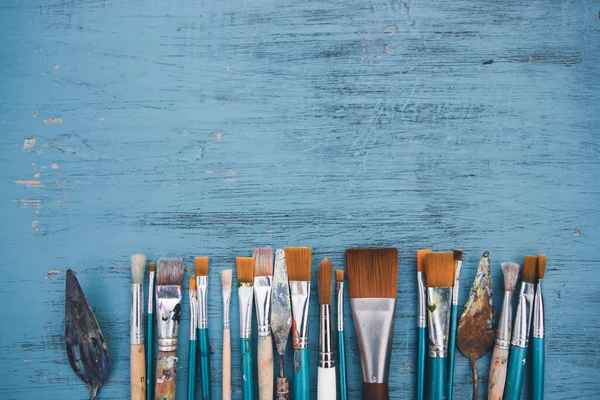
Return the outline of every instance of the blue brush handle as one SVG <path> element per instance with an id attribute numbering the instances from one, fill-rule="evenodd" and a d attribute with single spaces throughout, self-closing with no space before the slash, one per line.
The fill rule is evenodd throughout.
<path id="1" fill-rule="evenodd" d="M 338 331 L 338 348 L 339 358 L 338 362 L 339 368 L 339 382 L 340 396 L 340 400 L 347 400 L 347 386 L 346 363 L 344 333 L 344 331 Z"/>
<path id="2" fill-rule="evenodd" d="M 294 395 L 294 400 L 310 400 L 310 385 L 308 357 L 308 348 L 303 348 L 301 349 L 295 349 L 294 356 L 294 389 L 293 387 Z"/>
<path id="3" fill-rule="evenodd" d="M 198 329 L 198 335 L 200 358 L 201 382 L 202 400 L 209 400 L 211 397 L 211 384 L 210 375 L 209 352 L 208 329 Z"/>
<path id="4" fill-rule="evenodd" d="M 189 357 L 188 380 L 188 395 L 187 400 L 195 400 L 195 383 L 196 361 L 196 352 L 197 344 L 196 340 L 189 340 Z"/>
<path id="5" fill-rule="evenodd" d="M 458 316 L 458 305 L 452 305 L 451 310 L 451 316 L 448 349 L 448 364 L 447 387 L 447 399 L 452 400 L 454 366 L 456 343 L 457 322 Z"/>
<path id="6" fill-rule="evenodd" d="M 532 400 L 543 400 L 544 396 L 544 375 L 545 353 L 545 338 L 537 338 L 533 337 L 531 340 L 532 351 L 531 355 L 532 359 L 531 361 L 532 367 Z"/>
<path id="7" fill-rule="evenodd" d="M 146 343 L 147 351 L 146 358 L 147 356 L 146 373 L 146 400 L 154 400 L 153 391 L 153 361 L 153 314 L 149 313 L 147 316 L 147 338 Z"/>
<path id="8" fill-rule="evenodd" d="M 429 367 L 428 371 L 429 379 L 429 393 L 428 400 L 442 400 L 446 399 L 446 390 L 447 386 L 446 384 L 447 358 L 429 357 Z"/>
<path id="9" fill-rule="evenodd" d="M 241 338 L 240 341 L 241 346 L 242 362 L 241 366 L 242 368 L 242 395 L 243 400 L 253 400 L 254 396 L 254 387 L 252 351 L 252 338 Z"/>
<path id="10" fill-rule="evenodd" d="M 424 400 L 425 375 L 426 351 L 426 343 L 427 327 L 418 327 L 418 344 L 417 383 L 417 400 Z"/>
<path id="11" fill-rule="evenodd" d="M 504 394 L 504 400 L 520 400 L 521 394 L 521 390 L 524 377 L 527 348 L 523 348 L 515 346 L 511 346 L 509 356 L 507 375 Z"/>

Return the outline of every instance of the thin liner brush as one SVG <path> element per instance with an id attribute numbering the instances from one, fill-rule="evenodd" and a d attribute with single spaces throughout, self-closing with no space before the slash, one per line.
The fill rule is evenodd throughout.
<path id="1" fill-rule="evenodd" d="M 208 273 L 209 261 L 208 257 L 196 257 L 195 260 L 196 281 L 198 305 L 197 309 L 198 315 L 197 321 L 198 331 L 198 341 L 200 356 L 201 384 L 202 400 L 210 400 L 211 396 L 210 363 L 210 358 L 207 320 L 208 322 L 207 313 L 208 277 Z"/>
<path id="2" fill-rule="evenodd" d="M 253 362 L 252 357 L 252 319 L 253 297 L 253 291 L 254 269 L 255 261 L 254 257 L 236 257 L 236 267 L 238 282 L 239 316 L 240 314 L 240 340 L 242 359 L 241 367 L 242 369 L 242 390 L 243 400 L 253 400 L 254 396 Z"/>
<path id="3" fill-rule="evenodd" d="M 448 350 L 448 380 L 447 399 L 452 400 L 454 368 L 456 346 L 457 330 L 458 310 L 460 279 L 460 273 L 462 265 L 462 250 L 457 249 L 453 251 L 454 267 L 454 272 L 451 307 L 450 332 Z"/>
<path id="4" fill-rule="evenodd" d="M 327 258 L 324 258 L 320 265 L 318 273 L 318 290 L 320 307 L 319 350 L 318 385 L 317 396 L 318 400 L 334 400 L 336 397 L 336 382 L 335 359 L 331 334 L 332 334 L 332 317 L 331 313 L 333 268 L 331 261 Z"/>
<path id="5" fill-rule="evenodd" d="M 344 270 L 335 270 L 336 278 L 337 306 L 337 317 L 338 339 L 338 356 L 340 400 L 347 400 L 347 381 L 346 362 L 345 349 L 344 326 L 344 304 L 343 300 L 344 296 Z"/>
<path id="6" fill-rule="evenodd" d="M 131 288 L 132 294 L 131 319 L 130 350 L 130 382 L 131 400 L 145 400 L 146 394 L 145 348 L 144 343 L 143 320 L 143 285 L 146 263 L 146 256 L 142 254 L 135 254 L 131 256 L 132 282 Z"/>
<path id="7" fill-rule="evenodd" d="M 427 333 L 427 297 L 425 276 L 426 256 L 433 251 L 428 249 L 426 250 L 417 250 L 417 281 L 419 300 L 418 316 L 417 317 L 418 343 L 417 366 L 417 400 L 424 400 L 425 373 Z"/>
<path id="8" fill-rule="evenodd" d="M 253 255 L 255 259 L 254 272 L 254 296 L 256 308 L 258 329 L 258 352 L 257 356 L 258 368 L 259 400 L 273 400 L 274 387 L 273 350 L 273 344 L 270 324 L 271 298 L 273 275 L 273 252 L 272 248 L 267 246 L 263 248 L 257 248 L 253 249 Z"/>
<path id="9" fill-rule="evenodd" d="M 147 374 L 146 381 L 146 400 L 153 400 L 153 388 L 152 384 L 153 380 L 153 344 L 154 340 L 153 333 L 153 314 L 154 292 L 155 262 L 149 262 L 149 276 L 148 299 L 147 331 L 147 336 L 146 373 Z"/>
<path id="10" fill-rule="evenodd" d="M 189 278 L 189 283 L 190 287 L 189 292 L 190 314 L 190 328 L 189 351 L 188 378 L 188 399 L 192 400 L 195 399 L 195 384 L 196 362 L 197 334 L 197 315 L 198 317 L 197 306 L 196 276 L 192 275 Z"/>
<path id="11" fill-rule="evenodd" d="M 544 305 L 542 291 L 542 279 L 544 278 L 546 265 L 546 256 L 542 254 L 538 255 L 537 274 L 538 282 L 536 286 L 534 301 L 533 321 L 532 344 L 532 400 L 543 400 L 544 394 L 544 375 L 545 353 L 545 344 Z"/>
<path id="12" fill-rule="evenodd" d="M 223 343 L 222 366 L 222 400 L 231 400 L 231 356 L 230 333 L 230 304 L 232 281 L 232 269 L 221 270 L 222 293 L 223 303 L 223 320 L 224 324 L 223 331 Z"/>

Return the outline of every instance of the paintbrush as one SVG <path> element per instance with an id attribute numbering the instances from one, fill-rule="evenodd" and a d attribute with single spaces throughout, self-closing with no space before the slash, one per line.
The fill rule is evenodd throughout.
<path id="1" fill-rule="evenodd" d="M 389 400 L 389 392 L 388 381 L 394 325 L 398 274 L 398 251 L 394 248 L 386 249 L 350 249 L 346 251 L 346 261 L 348 276 L 350 302 L 359 344 L 363 377 L 363 400 Z"/>
<path id="2" fill-rule="evenodd" d="M 331 262 L 328 258 L 324 258 L 320 265 L 318 273 L 318 291 L 320 307 L 319 350 L 319 357 L 317 395 L 318 400 L 334 400 L 336 397 L 336 382 L 335 359 L 332 340 L 332 313 L 331 315 L 332 293 L 333 268 Z"/>
<path id="3" fill-rule="evenodd" d="M 277 248 L 275 259 L 275 263 L 272 289 L 271 304 L 271 326 L 277 349 L 279 356 L 279 374 L 276 387 L 277 389 L 276 400 L 287 400 L 289 396 L 289 384 L 284 372 L 284 355 L 292 323 L 291 307 L 289 289 L 289 284 L 284 250 Z"/>
<path id="4" fill-rule="evenodd" d="M 504 277 L 504 297 L 492 358 L 488 384 L 488 400 L 502 400 L 506 377 L 506 370 L 510 345 L 512 324 L 513 306 L 513 294 L 520 272 L 520 265 L 515 263 L 510 263 L 506 262 L 501 264 Z"/>
<path id="5" fill-rule="evenodd" d="M 207 316 L 208 273 L 209 260 L 208 257 L 195 257 L 196 280 L 198 307 L 197 306 L 198 316 L 197 322 L 198 330 L 198 340 L 200 356 L 201 386 L 202 396 L 202 400 L 209 400 L 211 397 L 211 388 L 209 356 L 210 356 L 208 335 Z"/>
<path id="6" fill-rule="evenodd" d="M 335 270 L 336 278 L 337 306 L 337 317 L 338 339 L 338 359 L 340 400 L 347 400 L 347 382 L 346 363 L 345 350 L 344 327 L 344 304 L 343 300 L 344 294 L 344 270 Z"/>
<path id="7" fill-rule="evenodd" d="M 158 353 L 156 373 L 155 400 L 174 400 L 176 391 L 177 339 L 181 311 L 182 289 L 181 285 L 183 280 L 184 266 L 183 260 L 179 258 L 159 259 L 156 277 L 156 296 L 158 331 Z"/>
<path id="8" fill-rule="evenodd" d="M 441 400 L 446 398 L 447 384 L 447 369 L 448 341 L 450 318 L 452 289 L 455 271 L 453 253 L 445 252 L 433 252 L 426 255 L 426 273 L 428 312 L 429 356 L 429 371 L 428 400 Z"/>
<path id="9" fill-rule="evenodd" d="M 196 287 L 197 285 L 196 280 L 196 276 L 190 275 L 189 282 L 190 287 L 189 292 L 190 314 L 190 330 L 189 353 L 188 378 L 188 399 L 195 400 L 195 383 L 196 361 L 197 333 L 197 321 L 198 313 L 197 306 L 198 304 Z"/>
<path id="10" fill-rule="evenodd" d="M 452 400 L 453 386 L 454 366 L 456 346 L 458 312 L 458 308 L 460 283 L 460 273 L 462 265 L 462 250 L 456 249 L 453 251 L 454 267 L 453 286 L 452 293 L 451 308 L 450 331 L 448 349 L 448 378 L 447 399 Z"/>
<path id="11" fill-rule="evenodd" d="M 425 274 L 425 269 L 426 255 L 432 251 L 430 250 L 417 250 L 417 281 L 419 300 L 418 316 L 417 317 L 418 343 L 417 368 L 417 400 L 424 400 L 425 373 L 427 322 L 427 300 Z"/>
<path id="12" fill-rule="evenodd" d="M 147 346 L 146 363 L 146 400 L 153 400 L 153 385 L 152 387 L 153 377 L 152 370 L 153 364 L 153 344 L 154 340 L 153 333 L 153 314 L 154 292 L 155 262 L 149 262 L 149 276 L 148 299 L 147 331 L 147 338 L 146 342 Z"/>
<path id="13" fill-rule="evenodd" d="M 274 374 L 273 367 L 273 346 L 271 334 L 270 317 L 271 298 L 273 274 L 273 252 L 272 248 L 267 246 L 263 248 L 257 248 L 253 249 L 253 255 L 255 260 L 254 271 L 254 296 L 257 316 L 258 334 L 258 351 L 257 355 L 259 396 L 259 400 L 273 400 L 273 392 L 274 394 L 273 381 Z"/>
<path id="14" fill-rule="evenodd" d="M 238 282 L 238 295 L 239 303 L 241 350 L 242 358 L 242 386 L 243 400 L 252 400 L 254 393 L 253 364 L 252 357 L 252 341 L 251 337 L 252 331 L 253 286 L 254 274 L 254 266 L 255 262 L 254 257 L 236 257 L 236 267 Z"/>
<path id="15" fill-rule="evenodd" d="M 232 269 L 221 270 L 222 293 L 223 303 L 223 319 L 224 323 L 223 330 L 223 343 L 222 366 L 222 400 L 231 400 L 231 357 L 230 334 L 230 303 L 232 279 Z"/>
<path id="16" fill-rule="evenodd" d="M 531 323 L 535 286 L 537 279 L 537 256 L 524 256 L 522 283 L 519 296 L 512 337 L 508 363 L 507 377 L 505 387 L 504 400 L 519 400 L 521 396 L 521 391 L 524 375 L 529 332 L 531 327 Z"/>
<path id="17" fill-rule="evenodd" d="M 544 394 L 544 375 L 545 353 L 545 338 L 544 315 L 544 307 L 542 291 L 542 280 L 544 277 L 546 265 L 546 256 L 542 254 L 538 255 L 537 274 L 538 282 L 536 288 L 534 300 L 532 343 L 532 400 L 543 400 Z"/>
<path id="18" fill-rule="evenodd" d="M 293 345 L 295 350 L 294 359 L 295 363 L 294 374 L 294 400 L 310 400 L 310 385 L 308 351 L 308 320 L 310 289 L 310 281 L 312 249 L 308 247 L 285 247 L 285 254 L 287 265 L 291 298 L 293 324 L 292 322 Z"/>
<path id="19" fill-rule="evenodd" d="M 132 294 L 130 344 L 130 391 L 132 400 L 145 400 L 146 394 L 145 347 L 144 343 L 143 320 L 143 285 L 146 263 L 146 256 L 143 254 L 133 254 L 131 258 L 132 281 L 131 290 Z"/>

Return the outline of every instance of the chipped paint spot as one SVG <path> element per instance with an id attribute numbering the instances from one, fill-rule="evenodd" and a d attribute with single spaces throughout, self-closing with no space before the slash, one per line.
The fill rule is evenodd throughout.
<path id="1" fill-rule="evenodd" d="M 14 183 L 17 184 L 25 185 L 29 187 L 40 187 L 44 186 L 40 181 L 36 180 L 15 180 Z"/>
<path id="2" fill-rule="evenodd" d="M 226 178 L 225 181 L 229 183 L 235 182 L 235 178 Z"/>
<path id="3" fill-rule="evenodd" d="M 577 230 L 574 232 L 574 236 L 578 237 L 581 236 L 581 231 L 579 230 Z"/>
<path id="4" fill-rule="evenodd" d="M 38 179 L 40 176 L 40 172 L 36 172 L 33 176 L 34 179 Z"/>
<path id="5" fill-rule="evenodd" d="M 38 110 L 34 110 L 33 114 L 32 112 L 32 117 L 34 117 L 34 118 L 39 116 L 39 112 Z"/>
<path id="6" fill-rule="evenodd" d="M 41 206 L 41 200 L 37 199 L 17 199 L 19 200 L 14 200 L 12 201 L 18 202 L 20 207 L 25 208 L 32 207 L 36 208 L 40 208 Z"/>
<path id="7" fill-rule="evenodd" d="M 48 125 L 49 124 L 56 124 L 64 122 L 62 118 L 48 118 L 44 120 L 43 119 L 43 123 Z"/>
<path id="8" fill-rule="evenodd" d="M 47 271 L 47 277 L 46 275 L 45 279 L 51 278 L 49 279 L 53 280 L 59 275 L 60 271 L 55 269 L 54 269 Z"/>
<path id="9" fill-rule="evenodd" d="M 58 169 L 58 164 L 56 163 L 52 163 L 51 166 L 52 169 L 54 170 Z"/>
<path id="10" fill-rule="evenodd" d="M 396 34 L 397 28 L 394 26 L 389 26 L 384 29 L 384 34 L 389 35 L 393 35 L 395 32 Z"/>
<path id="11" fill-rule="evenodd" d="M 230 71 L 230 66 L 228 65 L 226 65 L 225 68 L 227 71 Z"/>
<path id="12" fill-rule="evenodd" d="M 35 220 L 33 222 L 32 220 L 32 225 L 30 226 L 35 227 L 38 225 L 39 221 Z"/>
<path id="13" fill-rule="evenodd" d="M 54 64 L 54 69 L 56 69 L 60 68 L 60 64 L 56 64 L 55 66 Z"/>
<path id="14" fill-rule="evenodd" d="M 222 135 L 223 135 L 221 131 L 215 131 L 214 134 L 213 134 L 216 141 L 221 141 L 222 137 Z"/>
<path id="15" fill-rule="evenodd" d="M 212 170 L 206 170 L 205 173 L 208 174 L 212 174 L 215 172 Z"/>
<path id="16" fill-rule="evenodd" d="M 31 151 L 34 146 L 35 146 L 36 140 L 36 139 L 32 137 L 33 138 L 27 138 L 24 140 L 23 147 L 23 151 Z"/>
<path id="17" fill-rule="evenodd" d="M 34 48 L 34 52 L 37 53 L 44 51 L 42 50 L 44 49 L 40 46 L 38 45 Z"/>

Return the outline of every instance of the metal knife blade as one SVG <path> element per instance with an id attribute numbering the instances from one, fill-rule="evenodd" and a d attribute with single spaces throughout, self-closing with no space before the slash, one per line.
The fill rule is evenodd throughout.
<path id="1" fill-rule="evenodd" d="M 276 252 L 273 281 L 272 285 L 271 308 L 271 327 L 276 344 L 278 353 L 283 356 L 286 347 L 292 323 L 291 304 L 288 281 L 288 277 L 286 265 L 285 254 L 283 249 L 278 249 Z"/>

